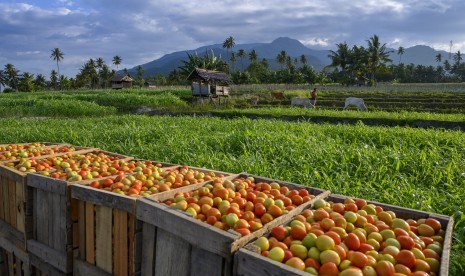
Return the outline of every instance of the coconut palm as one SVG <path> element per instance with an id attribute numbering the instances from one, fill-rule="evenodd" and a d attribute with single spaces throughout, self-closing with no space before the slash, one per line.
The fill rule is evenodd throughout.
<path id="1" fill-rule="evenodd" d="M 442 60 L 442 55 L 443 54 L 439 53 L 435 56 L 435 60 L 438 64 L 439 66 L 439 64 Z"/>
<path id="2" fill-rule="evenodd" d="M 7 76 L 5 72 L 6 71 L 0 70 L 0 93 L 2 90 L 2 85 L 5 89 L 5 87 L 7 83 Z"/>
<path id="3" fill-rule="evenodd" d="M 58 48 L 53 48 L 55 49 L 51 50 L 52 53 L 50 57 L 57 62 L 57 69 L 58 75 L 60 75 L 59 64 L 60 61 L 64 59 L 63 58 L 64 53 Z"/>
<path id="4" fill-rule="evenodd" d="M 144 71 L 142 66 L 140 65 L 138 65 L 137 70 L 137 80 L 140 87 L 144 86 L 143 85 L 144 80 L 143 79 L 143 73 Z"/>
<path id="5" fill-rule="evenodd" d="M 19 70 L 16 69 L 13 64 L 6 64 L 4 68 L 4 73 L 6 76 L 6 80 L 7 78 L 6 84 L 14 90 L 17 91 L 17 86 L 19 74 Z"/>
<path id="6" fill-rule="evenodd" d="M 251 62 L 255 62 L 256 61 L 258 57 L 257 53 L 255 49 L 251 49 L 253 50 L 249 53 L 249 59 Z"/>
<path id="7" fill-rule="evenodd" d="M 37 74 L 35 79 L 34 82 L 35 87 L 39 90 L 43 90 L 43 88 L 47 85 L 45 76 L 41 74 Z"/>
<path id="8" fill-rule="evenodd" d="M 19 91 L 26 92 L 30 92 L 34 91 L 34 75 L 27 72 L 24 72 L 20 80 L 18 88 L 19 88 Z"/>
<path id="9" fill-rule="evenodd" d="M 368 40 L 367 39 L 368 46 L 367 50 L 368 54 L 368 67 L 371 74 L 370 78 L 371 84 L 375 84 L 375 75 L 379 67 L 384 64 L 388 62 L 393 62 L 389 57 L 389 53 L 392 53 L 386 49 L 386 44 L 381 45 L 378 35 L 375 35 Z"/>
<path id="10" fill-rule="evenodd" d="M 50 85 L 56 89 L 56 86 L 58 82 L 58 74 L 56 70 L 55 72 L 54 68 L 51 72 L 50 77 Z"/>
<path id="11" fill-rule="evenodd" d="M 302 64 L 303 65 L 307 65 L 307 58 L 303 53 L 300 57 L 300 61 Z"/>
<path id="12" fill-rule="evenodd" d="M 121 64 L 122 60 L 123 59 L 119 56 L 118 55 L 114 56 L 112 61 L 114 65 L 116 65 L 118 71 L 118 66 Z"/>
<path id="13" fill-rule="evenodd" d="M 455 55 L 454 53 L 453 60 L 454 60 L 456 65 L 460 65 L 460 62 L 463 60 L 462 55 L 460 51 L 456 51 L 458 52 Z"/>
<path id="14" fill-rule="evenodd" d="M 286 62 L 287 56 L 287 54 L 285 50 L 282 50 L 277 56 L 277 62 L 281 65 L 281 69 L 282 71 L 283 67 Z"/>
<path id="15" fill-rule="evenodd" d="M 233 53 L 232 51 L 230 61 L 231 61 L 233 68 L 233 72 L 235 69 L 235 64 L 237 60 L 237 57 L 234 51 Z"/>
<path id="16" fill-rule="evenodd" d="M 226 57 L 228 61 L 229 55 L 229 50 L 234 47 L 235 43 L 234 38 L 231 36 L 229 36 L 223 43 L 223 48 L 226 48 L 227 50 L 227 57 Z"/>
<path id="17" fill-rule="evenodd" d="M 243 59 L 244 58 L 246 57 L 246 53 L 244 49 L 239 49 L 237 54 L 237 58 L 238 56 L 241 60 L 241 69 L 244 70 Z"/>
<path id="18" fill-rule="evenodd" d="M 397 51 L 397 53 L 399 56 L 399 65 L 401 62 L 402 55 L 406 52 L 405 51 L 404 47 L 400 46 Z"/>

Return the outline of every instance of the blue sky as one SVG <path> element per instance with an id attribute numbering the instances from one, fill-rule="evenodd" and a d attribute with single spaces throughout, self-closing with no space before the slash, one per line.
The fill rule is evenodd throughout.
<path id="1" fill-rule="evenodd" d="M 365 45 L 368 38 L 377 33 L 382 42 L 393 48 L 414 46 L 419 44 L 449 51 L 450 41 L 454 41 L 452 51 L 465 53 L 465 1 L 461 0 L 316 0 L 309 1 L 299 0 L 278 1 L 274 0 L 204 0 L 200 1 L 132 0 L 47 0 L 29 1 L 25 0 L 11 1 L 0 0 L 0 69 L 9 62 L 22 72 L 39 73 L 49 76 L 51 70 L 56 68 L 56 63 L 50 59 L 51 50 L 58 46 L 64 53 L 64 58 L 60 65 L 60 72 L 72 78 L 89 58 L 102 58 L 110 65 L 113 56 L 118 55 L 122 57 L 120 68 L 130 68 L 151 61 L 171 52 L 193 49 L 210 44 L 221 43 L 229 36 L 233 36 L 236 43 L 270 42 L 279 37 L 291 37 L 314 49 L 334 49 L 335 44 L 345 41 L 350 45 Z"/>

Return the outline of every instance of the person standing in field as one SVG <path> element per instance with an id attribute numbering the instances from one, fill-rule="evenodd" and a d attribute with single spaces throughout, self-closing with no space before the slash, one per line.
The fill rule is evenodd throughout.
<path id="1" fill-rule="evenodd" d="M 312 92 L 311 93 L 310 98 L 310 102 L 315 108 L 317 97 L 317 88 L 314 88 Z"/>

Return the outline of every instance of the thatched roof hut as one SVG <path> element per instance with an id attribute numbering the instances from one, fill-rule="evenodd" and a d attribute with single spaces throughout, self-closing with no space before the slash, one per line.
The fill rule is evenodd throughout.
<path id="1" fill-rule="evenodd" d="M 196 82 L 211 83 L 216 82 L 214 83 L 228 84 L 230 81 L 229 75 L 224 72 L 220 71 L 209 70 L 197 68 L 196 68 L 188 75 L 187 80 L 195 81 Z"/>
<path id="2" fill-rule="evenodd" d="M 131 88 L 134 81 L 136 81 L 129 75 L 131 74 L 125 74 L 123 75 L 116 75 L 111 79 L 112 89 L 118 89 L 127 88 Z"/>

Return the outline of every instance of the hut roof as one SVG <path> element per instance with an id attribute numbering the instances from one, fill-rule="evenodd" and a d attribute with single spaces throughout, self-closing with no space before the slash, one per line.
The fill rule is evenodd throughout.
<path id="1" fill-rule="evenodd" d="M 208 82 L 209 81 L 214 80 L 222 82 L 229 83 L 230 81 L 229 75 L 224 72 L 220 71 L 209 70 L 197 68 L 195 68 L 189 75 L 186 80 L 200 80 Z"/>
<path id="2" fill-rule="evenodd" d="M 124 74 L 126 75 L 115 75 L 111 80 L 111 81 L 116 82 L 123 82 L 121 81 L 128 82 L 132 82 L 135 80 L 128 74 Z"/>

